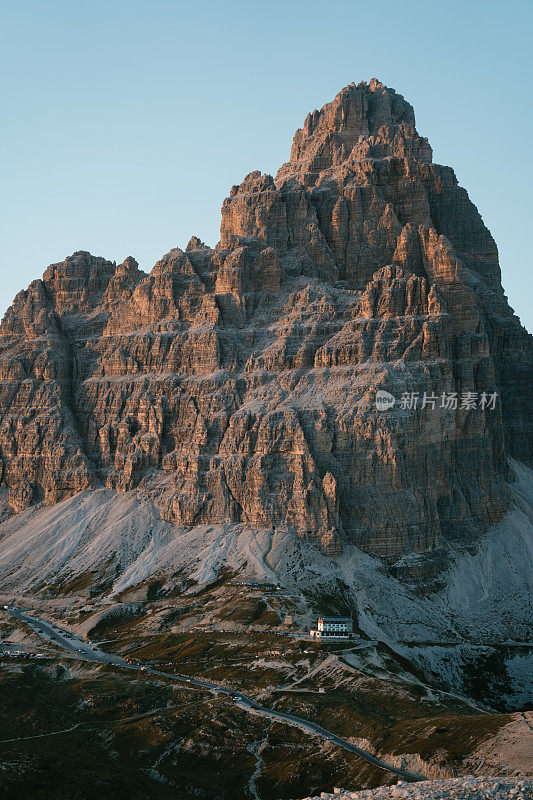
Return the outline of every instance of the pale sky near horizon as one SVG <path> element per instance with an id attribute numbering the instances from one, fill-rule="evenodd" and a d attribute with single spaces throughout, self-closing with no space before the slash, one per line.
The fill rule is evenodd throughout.
<path id="1" fill-rule="evenodd" d="M 289 157 L 293 133 L 309 112 L 329 101 L 346 84 L 376 77 L 397 90 L 414 106 L 419 133 L 429 138 L 436 162 L 452 165 L 499 246 L 504 288 L 511 304 L 529 330 L 533 330 L 533 280 L 530 262 L 533 250 L 531 129 L 533 123 L 531 37 L 533 6 L 531 0 L 402 2 L 272 0 L 268 3 L 164 0 L 98 0 L 79 4 L 68 0 L 0 0 L 0 49 L 3 119 L 0 129 L 0 232 L 1 316 L 15 295 L 53 263 L 80 249 L 118 262 L 132 254 L 146 272 L 171 247 L 184 247 L 193 233 L 212 246 L 218 241 L 220 207 L 230 188 L 254 168 L 272 174 Z"/>

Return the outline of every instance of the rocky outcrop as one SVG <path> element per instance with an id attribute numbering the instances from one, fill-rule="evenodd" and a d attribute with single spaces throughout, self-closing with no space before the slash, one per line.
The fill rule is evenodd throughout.
<path id="1" fill-rule="evenodd" d="M 459 778 L 425 780 L 411 784 L 399 780 L 396 785 L 367 790 L 351 791 L 341 788 L 334 788 L 333 793 L 323 792 L 319 796 L 305 800 L 389 800 L 393 798 L 403 798 L 407 800 L 455 800 L 459 798 L 463 800 L 486 800 L 491 797 L 495 800 L 507 800 L 512 797 L 518 800 L 528 800 L 533 794 L 533 781 L 528 778 L 499 778 L 480 776 L 467 775 Z M 415 761 L 417 757 L 411 756 L 411 760 Z"/>
<path id="2" fill-rule="evenodd" d="M 176 248 L 162 258 L 147 276 L 130 256 L 120 266 L 82 251 L 51 267 L 15 299 L 0 328 L 0 448 L 2 475 L 14 512 L 38 501 L 50 503 L 95 485 L 149 494 L 166 519 L 185 525 L 236 521 L 257 527 L 287 526 L 335 555 L 346 539 L 381 557 L 438 548 L 443 536 L 466 537 L 500 518 L 507 506 L 507 454 L 531 460 L 531 340 L 510 309 L 502 290 L 496 245 L 451 168 L 433 164 L 430 145 L 416 131 L 413 109 L 402 97 L 375 80 L 343 89 L 331 103 L 309 115 L 294 138 L 290 159 L 274 177 L 252 171 L 223 203 L 220 242 L 213 250 L 193 236 L 185 251 Z M 382 410 L 375 408 L 378 389 L 395 396 L 395 405 Z M 460 402 L 471 396 L 486 397 L 481 403 Z"/>

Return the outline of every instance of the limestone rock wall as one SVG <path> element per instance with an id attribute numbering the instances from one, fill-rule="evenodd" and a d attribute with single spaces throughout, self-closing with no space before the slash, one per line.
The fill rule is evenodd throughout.
<path id="1" fill-rule="evenodd" d="M 417 134 L 412 106 L 392 90 L 374 81 L 344 88 L 331 103 L 309 115 L 295 136 L 289 161 L 274 178 L 254 171 L 223 201 L 220 243 L 212 250 L 194 236 L 185 251 L 176 248 L 162 258 L 147 276 L 131 257 L 118 265 L 81 251 L 54 265 L 15 298 L 0 327 L 0 474 L 14 512 L 36 502 L 53 503 L 84 488 L 100 485 L 150 494 L 167 519 L 184 525 L 235 520 L 254 526 L 288 526 L 334 555 L 347 539 L 382 557 L 437 548 L 444 536 L 467 536 L 500 518 L 507 506 L 507 454 L 531 461 L 532 341 L 512 312 L 502 291 L 496 244 L 450 168 L 433 164 L 429 142 Z M 404 392 L 431 395 L 498 392 L 497 408 L 406 408 L 398 401 Z M 376 410 L 375 395 L 380 388 L 398 399 L 388 411 Z"/>

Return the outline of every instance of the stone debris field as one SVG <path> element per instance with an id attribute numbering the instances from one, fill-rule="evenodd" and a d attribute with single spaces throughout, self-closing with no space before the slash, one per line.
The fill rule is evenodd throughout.
<path id="1" fill-rule="evenodd" d="M 410 800 L 489 800 L 503 800 L 509 798 L 513 800 L 530 800 L 533 796 L 533 779 L 504 779 L 466 776 L 454 779 L 434 781 L 425 781 L 413 784 L 407 784 L 400 781 L 394 786 L 381 787 L 376 789 L 353 792 L 343 789 L 335 789 L 332 794 L 323 792 L 320 796 L 321 800 L 388 800 L 392 798 L 406 798 Z M 306 798 L 306 800 L 318 800 L 318 798 Z"/>

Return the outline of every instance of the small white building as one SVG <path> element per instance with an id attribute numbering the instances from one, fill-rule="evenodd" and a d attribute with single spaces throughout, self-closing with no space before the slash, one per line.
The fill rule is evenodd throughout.
<path id="1" fill-rule="evenodd" d="M 350 638 L 353 634 L 353 622 L 351 618 L 345 617 L 319 617 L 316 629 L 309 630 L 311 637 L 319 640 L 346 639 Z"/>

